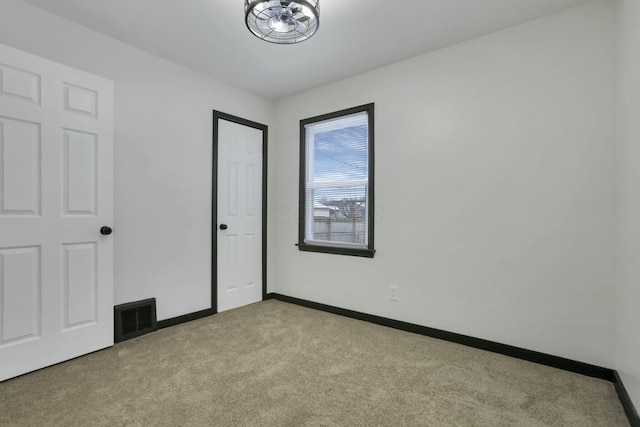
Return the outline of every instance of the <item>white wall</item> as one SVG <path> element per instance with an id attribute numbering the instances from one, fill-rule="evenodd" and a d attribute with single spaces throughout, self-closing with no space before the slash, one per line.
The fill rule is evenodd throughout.
<path id="1" fill-rule="evenodd" d="M 609 2 L 596 2 L 293 96 L 276 103 L 278 138 L 271 148 L 276 192 L 275 291 L 283 294 L 483 338 L 608 367 L 614 366 L 615 240 L 615 155 L 614 151 L 615 57 L 614 6 Z M 374 259 L 301 252 L 293 245 L 297 240 L 299 119 L 371 102 L 376 104 L 376 254 Z M 399 302 L 388 300 L 388 285 L 399 285 Z"/>
<path id="2" fill-rule="evenodd" d="M 116 81 L 116 235 L 116 303 L 156 296 L 160 320 L 208 308 L 210 275 L 211 109 L 217 109 L 270 125 L 270 223 L 269 282 L 271 291 L 483 338 L 605 366 L 614 366 L 615 287 L 614 68 L 614 15 L 612 2 L 596 2 L 294 96 L 277 103 L 275 122 L 271 102 L 81 27 L 17 0 L 1 0 L 0 5 L 0 42 Z M 299 119 L 370 102 L 376 102 L 376 258 L 371 259 L 298 252 L 294 245 L 297 240 L 298 124 Z M 631 257 L 639 242 L 637 226 L 624 220 L 638 215 L 640 196 L 633 184 L 640 156 L 628 142 L 638 133 L 637 125 L 630 119 L 619 126 L 622 170 L 620 181 L 620 250 L 618 301 L 618 367 L 636 400 L 640 394 L 637 365 L 639 346 L 631 324 L 639 324 L 632 305 L 640 293 L 632 281 L 640 275 Z M 621 51 L 629 64 L 620 70 L 627 86 L 621 88 L 621 110 L 631 116 L 638 110 L 637 84 L 630 76 L 638 71 L 637 1 L 622 0 Z M 389 284 L 400 285 L 400 302 L 386 298 Z"/>
<path id="3" fill-rule="evenodd" d="M 618 185 L 618 246 L 617 329 L 617 368 L 628 391 L 636 407 L 640 409 L 640 311 L 638 307 L 640 300 L 640 79 L 640 3 L 636 0 L 620 0 L 618 6 Z"/>
<path id="4" fill-rule="evenodd" d="M 164 319 L 208 308 L 210 304 L 212 125 L 212 110 L 216 109 L 269 125 L 272 121 L 272 102 L 134 48 L 38 9 L 18 0 L 1 0 L 0 5 L 0 42 L 73 67 L 111 79 L 115 82 L 115 301 L 121 303 L 152 297 L 157 297 L 158 319 Z"/>

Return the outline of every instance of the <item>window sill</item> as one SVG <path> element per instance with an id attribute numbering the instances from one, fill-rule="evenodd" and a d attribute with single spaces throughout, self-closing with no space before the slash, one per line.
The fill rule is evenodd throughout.
<path id="1" fill-rule="evenodd" d="M 366 249 L 328 246 L 312 245 L 302 243 L 295 244 L 300 251 L 323 253 L 353 256 L 372 258 L 374 257 L 375 251 L 374 249 Z"/>

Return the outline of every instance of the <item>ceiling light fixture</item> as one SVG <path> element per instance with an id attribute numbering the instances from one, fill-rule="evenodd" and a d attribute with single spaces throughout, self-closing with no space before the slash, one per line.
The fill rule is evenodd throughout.
<path id="1" fill-rule="evenodd" d="M 245 0 L 245 21 L 248 29 L 257 37 L 268 42 L 279 44 L 292 44 L 304 41 L 312 36 L 317 30 L 319 26 L 319 0 L 297 0 L 293 1 L 279 0 Z"/>

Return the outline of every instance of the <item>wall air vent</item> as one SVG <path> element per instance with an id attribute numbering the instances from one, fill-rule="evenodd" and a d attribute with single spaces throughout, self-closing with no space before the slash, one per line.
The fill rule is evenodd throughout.
<path id="1" fill-rule="evenodd" d="M 156 302 L 155 298 L 140 301 L 122 304 L 114 307 L 115 334 L 114 341 L 119 342 L 143 335 L 157 330 L 156 306 Z"/>

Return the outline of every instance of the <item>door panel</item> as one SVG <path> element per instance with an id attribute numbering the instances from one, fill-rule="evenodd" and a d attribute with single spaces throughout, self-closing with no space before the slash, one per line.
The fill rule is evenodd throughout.
<path id="1" fill-rule="evenodd" d="M 100 226 L 113 224 L 113 84 L 107 80 L 0 45 L 0 360 L 0 381 L 112 345 L 113 341 L 113 237 L 99 235 Z"/>
<path id="2" fill-rule="evenodd" d="M 98 93 L 95 91 L 90 89 L 77 86 L 67 83 L 63 83 L 65 96 L 64 99 L 64 106 L 65 110 L 70 112 L 84 114 L 97 117 L 97 107 Z"/>
<path id="3" fill-rule="evenodd" d="M 22 248 L 8 248 L 0 250 L 0 261 L 2 268 L 2 275 L 0 279 L 0 295 L 3 311 L 0 344 L 13 343 L 39 336 L 40 316 L 40 309 L 39 305 L 41 292 L 40 247 L 24 247 Z"/>
<path id="4" fill-rule="evenodd" d="M 218 223 L 228 225 L 227 229 L 221 231 L 218 227 L 217 270 L 217 291 L 218 311 L 223 311 L 262 300 L 262 216 L 262 193 L 258 189 L 262 189 L 263 134 L 263 130 L 219 118 L 218 125 Z"/>
<path id="5" fill-rule="evenodd" d="M 65 329 L 86 324 L 95 323 L 97 310 L 96 303 L 97 274 L 96 267 L 96 243 L 64 244 L 64 286 L 65 300 Z"/>
<path id="6" fill-rule="evenodd" d="M 1 213 L 8 214 L 33 214 L 38 215 L 40 211 L 40 168 L 41 146 L 40 128 L 39 124 L 0 116 L 0 173 L 2 177 L 2 184 L 0 188 L 2 192 L 2 208 Z"/>
<path id="7" fill-rule="evenodd" d="M 41 82 L 40 75 L 23 70 L 4 64 L 0 64 L 0 92 L 5 95 L 12 96 L 40 105 L 40 86 Z"/>
<path id="8" fill-rule="evenodd" d="M 97 135 L 88 133 L 64 129 L 64 166 L 63 170 L 64 182 L 64 214 L 69 215 L 96 215 L 97 177 Z"/>

